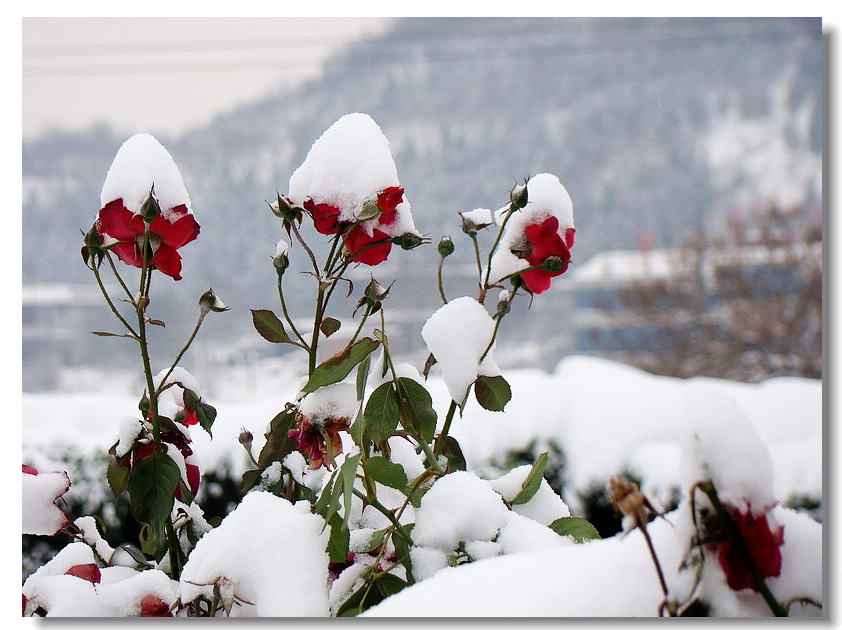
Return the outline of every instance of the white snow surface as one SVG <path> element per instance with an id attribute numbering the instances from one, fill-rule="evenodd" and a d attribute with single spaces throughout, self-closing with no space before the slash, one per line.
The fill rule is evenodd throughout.
<path id="1" fill-rule="evenodd" d="M 480 375 L 489 376 L 496 376 L 500 374 L 500 370 L 493 358 L 493 347 L 481 362 L 480 360 L 492 339 L 494 328 L 494 321 L 482 305 L 472 297 L 465 296 L 453 300 L 441 307 L 430 317 L 422 328 L 421 335 L 429 350 L 435 357 L 443 379 L 453 400 L 461 404 L 470 386 Z"/>
<path id="2" fill-rule="evenodd" d="M 34 475 L 22 472 L 22 533 L 27 534 L 52 536 L 60 530 L 68 521 L 64 512 L 56 505 L 55 500 L 69 489 L 71 482 L 66 472 L 53 472 Z"/>
<path id="3" fill-rule="evenodd" d="M 267 492 L 250 492 L 220 525 L 203 536 L 191 554 L 181 576 L 181 596 L 183 601 L 190 601 L 203 594 L 212 598 L 214 585 L 219 585 L 222 596 L 232 602 L 231 616 L 308 617 L 328 615 L 327 578 L 328 555 L 325 551 L 329 530 L 322 531 L 324 523 L 322 517 L 309 513 L 309 504 L 298 506 Z"/>
<path id="4" fill-rule="evenodd" d="M 101 193 L 101 206 L 121 197 L 127 209 L 137 214 L 154 186 L 155 196 L 159 203 L 163 217 L 169 221 L 175 220 L 170 209 L 183 204 L 187 207 L 188 212 L 192 212 L 192 206 L 180 172 L 171 155 L 153 135 L 141 133 L 132 136 L 124 142 L 118 151 L 106 176 Z"/>
<path id="5" fill-rule="evenodd" d="M 340 208 L 340 221 L 353 221 L 359 213 L 365 201 L 375 199 L 378 192 L 390 187 L 399 187 L 400 183 L 388 140 L 378 125 L 367 113 L 353 113 L 342 116 L 315 141 L 302 164 L 292 174 L 289 184 L 289 198 L 294 204 L 301 205 L 309 198 L 318 204 L 327 204 Z M 408 232 L 416 232 L 408 202 L 404 195 L 404 201 L 397 206 L 397 218 L 390 226 L 377 226 L 391 237 Z"/>

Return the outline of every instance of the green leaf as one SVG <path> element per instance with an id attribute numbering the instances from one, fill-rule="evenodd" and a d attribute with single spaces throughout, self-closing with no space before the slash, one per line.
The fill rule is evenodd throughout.
<path id="1" fill-rule="evenodd" d="M 367 337 L 356 342 L 341 352 L 323 362 L 314 370 L 302 391 L 306 393 L 312 392 L 324 386 L 340 382 L 359 364 L 379 346 L 379 342 Z"/>
<path id="2" fill-rule="evenodd" d="M 474 384 L 474 390 L 475 396 L 479 404 L 488 411 L 503 411 L 506 404 L 511 400 L 511 388 L 505 379 L 501 376 L 487 377 L 489 376 L 479 376 Z"/>
<path id="3" fill-rule="evenodd" d="M 437 415 L 432 405 L 432 398 L 425 387 L 411 378 L 403 377 L 396 380 L 396 386 L 401 418 L 424 439 L 428 442 L 432 441 L 436 427 Z"/>
<path id="4" fill-rule="evenodd" d="M 368 378 L 371 366 L 371 355 L 368 355 L 359 365 L 356 382 L 356 388 L 357 400 L 360 401 L 363 399 Z"/>
<path id="5" fill-rule="evenodd" d="M 402 466 L 392 462 L 381 456 L 374 456 L 363 464 L 363 468 L 367 477 L 386 486 L 400 490 L 402 490 L 408 485 L 408 480 L 405 472 Z"/>
<path id="6" fill-rule="evenodd" d="M 171 512 L 174 502 L 173 494 L 181 478 L 179 467 L 174 460 L 165 453 L 154 452 L 134 464 L 131 473 L 128 486 L 132 511 L 137 520 L 149 525 L 151 538 L 154 539 L 154 547 L 159 553 L 162 539 L 166 548 L 166 537 L 164 525 Z"/>
<path id="7" fill-rule="evenodd" d="M 204 402 L 200 402 L 195 410 L 196 416 L 201 427 L 212 437 L 211 428 L 216 418 L 217 412 L 214 407 Z"/>
<path id="8" fill-rule="evenodd" d="M 343 527 L 344 521 L 338 514 L 334 513 L 328 523 L 330 531 L 327 548 L 330 561 L 341 563 L 346 561 L 349 550 L 349 543 L 350 533 L 347 527 Z"/>
<path id="9" fill-rule="evenodd" d="M 590 522 L 585 519 L 577 517 L 563 517 L 552 522 L 549 526 L 553 531 L 562 536 L 572 536 L 577 543 L 581 543 L 587 540 L 600 539 L 600 535 L 594 526 Z"/>
<path id="10" fill-rule="evenodd" d="M 533 497 L 538 490 L 543 479 L 543 474 L 548 461 L 548 453 L 544 452 L 538 458 L 523 483 L 520 492 L 509 502 L 514 505 L 526 503 Z"/>
<path id="11" fill-rule="evenodd" d="M 378 604 L 388 597 L 397 593 L 408 585 L 405 581 L 390 573 L 382 573 L 370 583 L 366 582 L 345 601 L 336 613 L 336 617 L 348 617 L 355 616 Z"/>
<path id="12" fill-rule="evenodd" d="M 458 442 L 452 435 L 447 435 L 441 452 L 446 457 L 451 471 L 463 471 L 467 470 L 466 461 Z"/>
<path id="13" fill-rule="evenodd" d="M 364 411 L 365 433 L 374 443 L 378 443 L 390 437 L 394 432 L 397 426 L 399 418 L 398 409 L 398 397 L 391 381 L 381 385 L 370 395 Z"/>
<path id="14" fill-rule="evenodd" d="M 341 322 L 334 318 L 330 317 L 326 317 L 322 322 L 320 326 L 321 332 L 327 337 L 331 336 L 334 333 L 339 330 L 341 326 Z"/>
<path id="15" fill-rule="evenodd" d="M 262 471 L 275 461 L 281 461 L 296 448 L 296 441 L 288 437 L 288 432 L 295 427 L 295 417 L 294 412 L 285 410 L 278 414 L 271 420 L 268 431 L 265 435 L 266 441 L 258 457 L 258 465 Z"/>
<path id="16" fill-rule="evenodd" d="M 106 475 L 109 486 L 115 497 L 127 490 L 130 476 L 130 468 L 127 466 L 121 466 L 117 459 L 111 459 L 108 465 Z"/>
<path id="17" fill-rule="evenodd" d="M 274 343 L 295 343 L 287 334 L 283 325 L 279 318 L 271 310 L 263 309 L 251 309 L 254 327 L 261 336 L 268 341 Z"/>
<path id="18" fill-rule="evenodd" d="M 358 466 L 361 456 L 358 454 L 354 456 L 347 457 L 341 466 L 340 472 L 342 483 L 342 492 L 344 500 L 344 507 L 343 528 L 347 529 L 347 524 L 350 517 L 354 485 Z"/>

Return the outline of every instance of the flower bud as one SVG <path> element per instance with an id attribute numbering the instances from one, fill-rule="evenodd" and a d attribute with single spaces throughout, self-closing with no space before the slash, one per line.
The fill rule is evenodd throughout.
<path id="1" fill-rule="evenodd" d="M 250 452 L 252 447 L 253 441 L 253 434 L 242 426 L 240 433 L 238 437 L 238 441 Z"/>
<path id="2" fill-rule="evenodd" d="M 364 202 L 360 211 L 355 218 L 361 222 L 377 218 L 382 213 L 376 202 L 374 199 L 369 199 Z"/>
<path id="3" fill-rule="evenodd" d="M 445 258 L 453 253 L 455 249 L 455 245 L 454 244 L 449 236 L 445 236 L 441 238 L 438 244 L 438 251 L 441 257 L 441 258 Z"/>
<path id="4" fill-rule="evenodd" d="M 286 198 L 278 194 L 276 204 L 269 206 L 275 216 L 288 221 L 292 221 L 296 218 L 297 212 Z"/>
<path id="5" fill-rule="evenodd" d="M 551 273 L 556 273 L 564 271 L 567 267 L 567 263 L 558 258 L 550 257 L 545 260 L 542 264 L 537 267 L 540 269 L 545 270 Z"/>
<path id="6" fill-rule="evenodd" d="M 203 314 L 209 311 L 218 312 L 222 312 L 230 310 L 215 294 L 212 288 L 203 294 L 199 299 L 199 303 L 201 311 Z"/>
<path id="7" fill-rule="evenodd" d="M 384 299 L 388 294 L 391 287 L 385 287 L 375 279 L 372 277 L 365 289 L 364 292 L 365 297 L 371 300 L 375 301 Z"/>
<path id="8" fill-rule="evenodd" d="M 500 317 L 504 316 L 510 312 L 511 308 L 512 294 L 508 291 L 502 291 L 497 304 L 497 313 Z"/>
<path id="9" fill-rule="evenodd" d="M 462 230 L 465 234 L 472 235 L 478 231 L 494 223 L 494 220 L 491 211 L 487 209 L 479 208 L 471 211 L 459 213 L 462 221 Z"/>
<path id="10" fill-rule="evenodd" d="M 86 247 L 93 251 L 101 247 L 102 243 L 102 239 L 100 234 L 97 228 L 95 222 L 84 236 L 84 243 Z"/>
<path id="11" fill-rule="evenodd" d="M 399 236 L 392 238 L 391 242 L 398 245 L 405 250 L 410 250 L 424 243 L 428 242 L 428 240 L 412 232 L 407 232 Z"/>
<path id="12" fill-rule="evenodd" d="M 141 207 L 140 213 L 143 219 L 146 224 L 151 224 L 153 220 L 161 214 L 161 210 L 157 200 L 154 198 L 154 185 L 148 196 Z"/>
<path id="13" fill-rule="evenodd" d="M 285 240 L 280 239 L 276 246 L 275 254 L 273 258 L 273 264 L 279 276 L 283 274 L 283 273 L 289 265 L 288 252 L 289 245 Z"/>
<path id="14" fill-rule="evenodd" d="M 510 193 L 510 202 L 513 208 L 520 209 L 526 206 L 528 202 L 528 192 L 526 184 L 522 184 L 514 187 Z"/>

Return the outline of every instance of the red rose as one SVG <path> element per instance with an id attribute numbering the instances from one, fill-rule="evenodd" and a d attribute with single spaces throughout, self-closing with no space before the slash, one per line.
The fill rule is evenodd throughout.
<path id="1" fill-rule="evenodd" d="M 349 255 L 356 262 L 372 266 L 379 264 L 387 259 L 391 250 L 391 241 L 389 236 L 378 229 L 374 229 L 371 237 L 361 226 L 357 226 L 349 233 L 345 242 L 345 247 Z M 375 245 L 371 245 L 379 241 L 384 241 Z"/>
<path id="2" fill-rule="evenodd" d="M 340 231 L 341 225 L 339 221 L 339 217 L 341 213 L 340 209 L 330 204 L 318 204 L 309 199 L 303 203 L 305 209 L 311 216 L 313 220 L 315 229 L 320 233 L 326 235 L 335 234 Z"/>
<path id="3" fill-rule="evenodd" d="M 391 225 L 397 217 L 396 207 L 403 201 L 404 188 L 392 186 L 385 189 L 378 194 L 376 203 L 381 212 L 378 218 L 378 224 L 383 225 Z"/>
<path id="4" fill-rule="evenodd" d="M 150 234 L 149 240 L 152 255 L 148 265 L 177 280 L 181 279 L 181 257 L 176 250 L 198 237 L 200 226 L 183 204 L 173 208 L 168 212 L 175 218 L 172 222 L 159 213 L 148 226 Z M 132 212 L 125 207 L 122 197 L 108 203 L 100 210 L 96 223 L 97 230 L 101 236 L 107 236 L 119 241 L 110 248 L 123 262 L 138 267 L 142 267 L 143 259 L 142 245 L 144 233 L 147 227 L 142 216 Z"/>
<path id="5" fill-rule="evenodd" d="M 88 563 L 71 566 L 65 573 L 67 575 L 71 575 L 95 584 L 99 583 L 101 579 L 101 573 L 99 567 L 94 563 Z"/>
<path id="6" fill-rule="evenodd" d="M 528 290 L 534 293 L 540 293 L 548 289 L 551 284 L 551 278 L 560 275 L 565 272 L 571 257 L 569 249 L 573 243 L 575 230 L 571 229 L 566 230 L 564 241 L 558 233 L 559 223 L 557 217 L 551 216 L 541 222 L 527 225 L 524 229 L 524 236 L 526 240 L 525 257 L 530 266 L 539 266 L 551 258 L 556 259 L 562 263 L 561 267 L 556 271 L 540 269 L 533 269 L 522 272 L 520 276 Z"/>
<path id="7" fill-rule="evenodd" d="M 765 512 L 758 515 L 752 514 L 750 507 L 743 513 L 734 508 L 728 508 L 728 512 L 761 576 L 763 579 L 780 575 L 782 559 L 780 548 L 783 543 L 783 529 L 780 525 L 772 531 Z M 741 559 L 736 549 L 729 539 L 716 544 L 716 556 L 726 576 L 728 586 L 735 591 L 747 588 L 758 591 L 747 566 Z"/>
<path id="8" fill-rule="evenodd" d="M 148 595 L 143 598 L 140 606 L 141 612 L 140 617 L 172 617 L 173 615 L 168 605 L 155 595 Z"/>

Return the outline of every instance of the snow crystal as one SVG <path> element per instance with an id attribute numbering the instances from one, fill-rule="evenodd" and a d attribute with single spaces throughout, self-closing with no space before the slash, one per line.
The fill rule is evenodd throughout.
<path id="1" fill-rule="evenodd" d="M 151 134 L 141 133 L 131 137 L 120 147 L 108 172 L 101 193 L 101 207 L 121 197 L 127 209 L 137 214 L 146 200 L 153 186 L 155 195 L 165 219 L 172 222 L 175 218 L 169 210 L 182 204 L 187 207 L 188 212 L 192 212 L 190 199 L 177 166 L 168 151 Z"/>
<path id="2" fill-rule="evenodd" d="M 33 474 L 22 473 L 22 534 L 44 535 L 51 536 L 57 533 L 68 521 L 64 512 L 54 503 L 55 499 L 66 492 L 72 484 L 66 472 Z"/>
<path id="3" fill-rule="evenodd" d="M 496 376 L 500 374 L 500 370 L 493 358 L 493 347 L 480 364 L 481 357 L 491 342 L 494 330 L 494 321 L 482 305 L 471 297 L 465 296 L 453 300 L 438 309 L 427 321 L 423 327 L 421 333 L 429 351 L 433 354 L 452 399 L 460 403 L 465 399 L 469 388 L 479 375 Z"/>
<path id="4" fill-rule="evenodd" d="M 342 116 L 315 141 L 301 166 L 292 174 L 289 184 L 289 199 L 300 207 L 308 198 L 319 204 L 327 204 L 340 208 L 340 221 L 354 221 L 365 201 L 375 199 L 377 193 L 387 188 L 400 186 L 396 169 L 387 138 L 377 124 L 368 114 L 354 113 Z M 380 228 L 390 236 L 416 231 L 412 220 L 408 201 L 397 205 L 397 216 L 394 223 Z"/>
<path id="5" fill-rule="evenodd" d="M 250 492 L 217 528 L 206 533 L 199 541 L 190 556 L 181 576 L 182 601 L 191 601 L 202 594 L 211 597 L 215 583 L 234 601 L 231 616 L 324 616 L 328 614 L 327 577 L 328 558 L 325 550 L 329 533 L 321 517 L 304 511 L 285 500 L 265 492 Z"/>
<path id="6" fill-rule="evenodd" d="M 728 396 L 712 389 L 699 386 L 688 391 L 686 406 L 687 426 L 683 446 L 684 486 L 689 487 L 697 481 L 710 480 L 716 488 L 721 501 L 741 508 L 744 502 L 748 502 L 755 508 L 760 509 L 772 505 L 775 501 L 772 479 L 773 473 L 771 456 L 768 449 L 747 417 Z"/>

